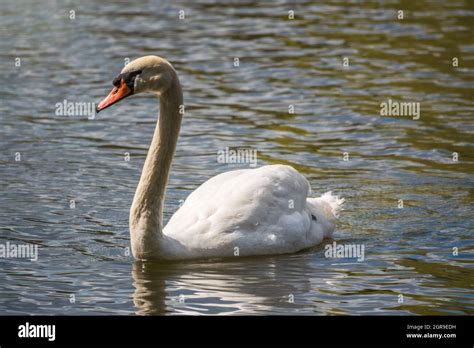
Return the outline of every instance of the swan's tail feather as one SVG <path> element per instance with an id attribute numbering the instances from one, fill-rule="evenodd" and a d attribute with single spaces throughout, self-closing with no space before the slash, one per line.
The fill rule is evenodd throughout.
<path id="1" fill-rule="evenodd" d="M 345 200 L 344 198 L 340 198 L 337 196 L 333 195 L 331 191 L 324 193 L 319 199 L 329 205 L 332 215 L 336 218 L 338 218 L 339 214 L 343 207 Z"/>

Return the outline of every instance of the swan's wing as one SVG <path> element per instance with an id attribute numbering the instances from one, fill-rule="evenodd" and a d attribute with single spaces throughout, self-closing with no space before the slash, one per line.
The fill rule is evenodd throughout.
<path id="1" fill-rule="evenodd" d="M 307 207 L 306 199 L 311 189 L 307 180 L 292 167 L 283 165 L 272 165 L 254 169 L 237 170 L 218 175 L 205 182 L 190 195 L 182 206 L 171 218 L 163 232 L 183 245 L 188 251 L 197 250 L 201 253 L 208 249 L 210 254 L 215 255 L 217 250 L 222 250 L 221 256 L 230 256 L 237 246 L 240 255 L 264 254 L 287 252 L 292 252 L 315 244 L 314 238 L 311 234 L 311 215 Z"/>

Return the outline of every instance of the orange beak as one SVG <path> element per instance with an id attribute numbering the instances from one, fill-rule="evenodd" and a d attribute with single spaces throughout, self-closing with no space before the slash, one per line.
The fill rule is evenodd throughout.
<path id="1" fill-rule="evenodd" d="M 130 95 L 131 95 L 132 91 L 126 84 L 123 79 L 120 80 L 120 84 L 118 87 L 114 87 L 110 93 L 109 93 L 105 99 L 104 99 L 97 105 L 96 110 L 97 113 L 110 106 L 116 103 Z"/>

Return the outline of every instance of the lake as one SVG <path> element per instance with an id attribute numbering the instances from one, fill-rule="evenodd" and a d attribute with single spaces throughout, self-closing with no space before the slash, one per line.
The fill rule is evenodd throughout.
<path id="1" fill-rule="evenodd" d="M 33 314 L 102 315 L 252 314 L 259 315 L 447 315 L 474 314 L 474 215 L 473 80 L 474 64 L 474 3 L 462 0 L 401 2 L 281 1 L 235 1 L 217 4 L 212 1 L 104 1 L 33 1 L 3 0 L 0 5 L 1 36 L 0 133 L 0 243 L 37 245 L 38 259 L 0 258 L 0 313 L 8 315 Z M 156 122 L 159 102 L 149 95 L 135 96 L 93 117 L 57 115 L 58 102 L 98 103 L 110 89 L 112 81 L 128 60 L 150 54 L 162 56 L 173 62 L 183 86 L 186 109 L 166 196 L 164 221 L 168 220 L 187 196 L 208 178 L 231 169 L 248 168 L 248 164 L 222 164 L 216 160 L 218 151 L 228 147 L 258 150 L 258 166 L 281 163 L 292 165 L 308 178 L 315 197 L 329 190 L 347 200 L 333 237 L 319 246 L 293 255 L 168 263 L 134 262 L 129 252 L 128 213 Z M 326 246 L 334 243 L 364 245 L 364 259 L 326 257 Z M 408 116 L 382 115 L 383 103 L 413 103 Z"/>

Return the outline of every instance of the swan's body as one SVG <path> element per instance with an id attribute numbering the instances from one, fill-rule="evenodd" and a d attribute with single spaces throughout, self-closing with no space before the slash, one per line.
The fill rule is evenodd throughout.
<path id="1" fill-rule="evenodd" d="M 183 205 L 172 217 L 164 229 L 164 236 L 180 243 L 180 247 L 174 248 L 172 243 L 166 248 L 169 258 L 179 258 L 185 255 L 189 257 L 216 257 L 278 254 L 295 252 L 318 244 L 334 230 L 333 207 L 337 207 L 337 200 L 330 195 L 321 198 L 307 199 L 310 188 L 307 180 L 292 167 L 283 165 L 271 165 L 255 169 L 246 169 L 227 172 L 211 178 L 190 194 Z"/>
<path id="2" fill-rule="evenodd" d="M 175 149 L 182 117 L 180 110 L 182 95 L 180 83 L 173 67 L 165 59 L 147 55 L 128 64 L 114 83 L 116 87 L 98 107 L 98 112 L 131 94 L 143 91 L 157 92 L 160 97 L 160 116 L 130 211 L 130 227 L 132 251 L 136 259 L 163 259 L 174 260 L 198 258 L 245 256 L 291 253 L 319 244 L 325 237 L 330 237 L 335 228 L 335 219 L 343 200 L 328 193 L 319 198 L 308 198 L 310 187 L 306 179 L 293 168 L 285 165 L 272 165 L 259 168 L 230 171 L 211 178 L 195 190 L 186 200 L 182 206 L 171 218 L 166 227 L 162 228 L 162 215 L 164 196 L 168 175 Z"/>

